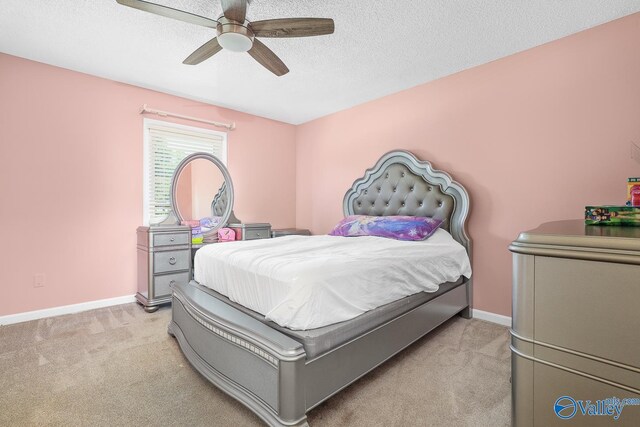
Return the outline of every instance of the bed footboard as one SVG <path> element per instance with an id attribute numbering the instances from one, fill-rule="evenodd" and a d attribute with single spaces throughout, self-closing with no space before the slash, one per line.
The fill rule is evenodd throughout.
<path id="1" fill-rule="evenodd" d="M 372 330 L 308 361 L 302 344 L 205 292 L 197 283 L 174 286 L 172 316 L 169 331 L 177 340 L 186 358 L 208 380 L 245 405 L 271 426 L 308 426 L 306 412 L 350 384 L 447 320 L 469 307 L 468 283 L 459 286 Z"/>
<path id="2" fill-rule="evenodd" d="M 274 426 L 306 426 L 304 379 L 305 352 L 301 344 L 226 304 L 210 297 L 196 286 L 190 284 L 174 286 L 172 317 L 168 333 L 175 336 L 185 356 L 194 367 L 212 383 L 247 406 L 268 424 Z"/>
<path id="3" fill-rule="evenodd" d="M 466 285 L 461 285 L 394 319 L 312 360 L 306 361 L 306 394 L 307 410 L 311 409 L 369 372 L 463 310 L 468 306 Z"/>

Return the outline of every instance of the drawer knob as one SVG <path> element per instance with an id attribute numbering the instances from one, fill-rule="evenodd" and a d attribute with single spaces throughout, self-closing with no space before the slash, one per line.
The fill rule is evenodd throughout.
<path id="1" fill-rule="evenodd" d="M 175 237 L 171 237 L 170 240 L 172 242 L 176 241 L 175 240 Z"/>
<path id="2" fill-rule="evenodd" d="M 257 237 L 261 237 L 261 235 L 258 231 L 258 233 L 256 233 Z"/>
<path id="3" fill-rule="evenodd" d="M 171 257 L 170 259 L 169 257 L 169 262 L 171 265 L 175 265 L 176 263 L 176 259 L 175 257 Z"/>

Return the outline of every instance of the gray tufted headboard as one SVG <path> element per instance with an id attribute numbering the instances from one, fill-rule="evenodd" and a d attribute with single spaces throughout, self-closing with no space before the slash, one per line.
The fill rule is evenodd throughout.
<path id="1" fill-rule="evenodd" d="M 211 210 L 213 217 L 217 216 L 219 217 L 224 215 L 228 201 L 228 197 L 226 181 L 225 181 L 220 188 L 217 193 L 214 197 L 211 206 Z"/>
<path id="2" fill-rule="evenodd" d="M 429 162 L 418 160 L 412 153 L 400 150 L 390 152 L 382 156 L 375 166 L 366 171 L 364 177 L 357 180 L 344 196 L 343 209 L 345 215 L 362 215 L 385 216 L 398 215 L 434 217 L 445 220 L 441 227 L 445 229 L 460 243 L 466 248 L 471 260 L 471 241 L 466 230 L 466 221 L 469 211 L 469 196 L 464 187 L 455 181 L 446 172 L 434 170 Z"/>

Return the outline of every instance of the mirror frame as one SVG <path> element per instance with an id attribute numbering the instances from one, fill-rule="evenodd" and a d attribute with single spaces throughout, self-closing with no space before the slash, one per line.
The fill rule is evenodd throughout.
<path id="1" fill-rule="evenodd" d="M 202 159 L 210 161 L 220 170 L 227 185 L 228 201 L 227 206 L 220 222 L 217 226 L 211 229 L 206 235 L 217 233 L 218 229 L 226 226 L 232 214 L 234 201 L 234 187 L 229 173 L 225 165 L 216 157 L 210 154 L 202 152 L 198 152 L 185 157 L 177 166 L 172 178 L 170 190 L 171 196 L 171 209 L 173 214 L 176 218 L 179 225 L 183 220 L 177 206 L 177 200 L 176 193 L 178 178 L 183 169 L 193 160 Z"/>

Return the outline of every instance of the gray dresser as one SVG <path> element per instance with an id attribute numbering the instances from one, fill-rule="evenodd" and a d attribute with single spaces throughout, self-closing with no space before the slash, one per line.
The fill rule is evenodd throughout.
<path id="1" fill-rule="evenodd" d="M 159 305 L 171 301 L 172 285 L 178 283 L 189 283 L 191 271 L 191 229 L 187 226 L 176 226 L 164 226 L 138 227 L 137 233 L 138 291 L 136 295 L 137 301 L 149 312 L 157 311 Z"/>
<path id="2" fill-rule="evenodd" d="M 638 314 L 640 302 L 640 227 L 585 226 L 582 219 L 547 223 L 534 230 L 522 233 L 510 246 L 513 257 L 512 389 L 514 426 L 640 426 L 640 405 L 627 405 L 623 408 L 618 419 L 614 419 L 616 399 L 639 399 L 635 402 L 640 404 L 640 318 Z"/>

